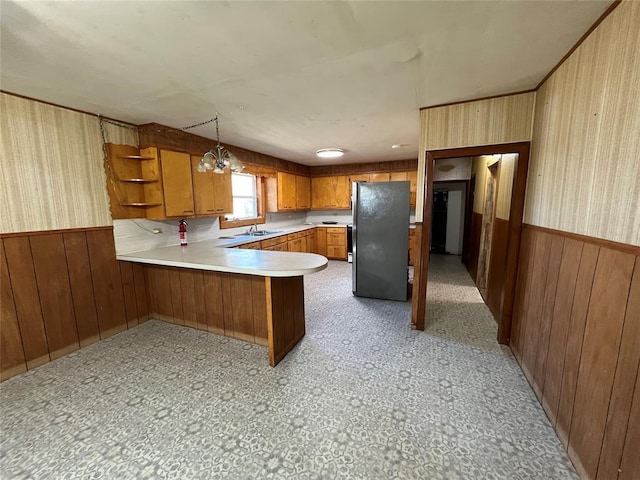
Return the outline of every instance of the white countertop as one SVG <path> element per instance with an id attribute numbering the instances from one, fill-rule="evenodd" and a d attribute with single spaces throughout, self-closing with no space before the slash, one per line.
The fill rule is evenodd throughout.
<path id="1" fill-rule="evenodd" d="M 300 227 L 283 229 L 274 234 L 256 237 L 242 236 L 226 239 L 207 240 L 190 244 L 184 247 L 176 246 L 163 247 L 117 255 L 118 260 L 150 264 L 262 276 L 281 277 L 299 276 L 316 272 L 325 269 L 328 263 L 327 258 L 321 255 L 306 253 L 270 251 L 243 249 L 225 248 L 258 241 L 308 229 L 315 228 L 315 225 L 305 225 Z"/>

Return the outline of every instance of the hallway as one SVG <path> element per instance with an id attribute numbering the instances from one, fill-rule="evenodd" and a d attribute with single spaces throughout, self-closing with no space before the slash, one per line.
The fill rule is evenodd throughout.
<path id="1" fill-rule="evenodd" d="M 0 449 L 0 478 L 190 478 L 517 479 L 577 478 L 555 434 L 509 349 L 495 343 L 496 325 L 458 257 L 433 255 L 430 267 L 428 326 L 426 333 L 409 330 L 410 304 L 352 297 L 349 263 L 331 261 L 328 269 L 305 278 L 307 334 L 300 344 L 274 369 L 265 365 L 266 348 L 153 320 L 0 384 L 2 445 Z"/>

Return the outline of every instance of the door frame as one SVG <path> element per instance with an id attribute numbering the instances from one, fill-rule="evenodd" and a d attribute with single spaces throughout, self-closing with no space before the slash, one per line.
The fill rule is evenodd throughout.
<path id="1" fill-rule="evenodd" d="M 431 234 L 432 201 L 433 189 L 433 175 L 435 160 L 456 157 L 514 153 L 518 154 L 516 172 L 514 176 L 509 219 L 509 237 L 507 245 L 507 255 L 502 314 L 498 322 L 498 343 L 509 344 L 510 338 L 519 256 L 530 147 L 530 142 L 517 142 L 513 143 L 447 149 L 426 151 L 424 169 L 423 208 L 422 222 L 416 222 L 416 262 L 414 266 L 414 281 L 412 299 L 412 315 L 411 319 L 412 329 L 425 330 L 426 303 L 429 253 L 429 241 Z"/>

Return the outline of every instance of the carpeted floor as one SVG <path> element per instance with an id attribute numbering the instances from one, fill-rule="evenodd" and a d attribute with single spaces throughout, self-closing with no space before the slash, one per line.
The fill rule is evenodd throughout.
<path id="1" fill-rule="evenodd" d="M 509 350 L 496 344 L 496 325 L 457 257 L 432 256 L 428 316 L 431 323 L 425 333 L 409 330 L 410 304 L 352 297 L 349 263 L 331 261 L 328 270 L 306 277 L 307 336 L 276 369 L 268 367 L 266 348 L 154 320 L 0 384 L 1 417 L 0 478 L 69 479 L 214 479 L 290 478 L 295 479 L 554 479 L 577 478 L 545 415 Z"/>

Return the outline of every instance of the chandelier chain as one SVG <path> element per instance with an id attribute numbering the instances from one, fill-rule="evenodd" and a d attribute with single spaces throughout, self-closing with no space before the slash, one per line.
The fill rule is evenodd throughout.
<path id="1" fill-rule="evenodd" d="M 199 123 L 184 127 L 180 128 L 183 130 L 187 130 L 201 126 L 206 125 L 215 121 L 217 124 L 218 117 L 216 116 L 210 119 Z"/>

